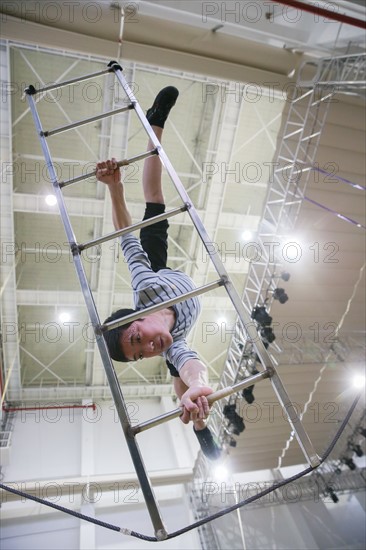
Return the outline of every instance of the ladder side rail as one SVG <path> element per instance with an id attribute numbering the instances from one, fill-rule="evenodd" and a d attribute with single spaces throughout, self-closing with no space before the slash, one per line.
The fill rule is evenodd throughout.
<path id="1" fill-rule="evenodd" d="M 319 459 L 294 407 L 275 369 L 274 365 L 257 332 L 256 327 L 250 318 L 236 290 L 230 280 L 217 251 L 212 251 L 211 242 L 206 230 L 193 205 L 191 205 L 188 212 L 217 272 L 224 283 L 227 292 L 236 310 L 244 325 L 250 339 L 253 343 L 264 368 L 270 372 L 272 384 L 287 414 L 290 423 L 308 462 L 313 466 L 319 464 Z M 159 153 L 160 160 L 166 169 L 182 200 L 186 204 L 192 204 L 186 191 L 157 138 L 129 87 L 120 67 L 115 64 L 114 68 L 116 76 L 126 94 L 134 105 L 136 113 L 149 137 Z"/>
<path id="2" fill-rule="evenodd" d="M 131 425 L 122 392 L 109 353 L 105 340 L 100 331 L 100 321 L 82 262 L 80 254 L 75 252 L 76 240 L 66 208 L 63 196 L 58 184 L 57 177 L 45 136 L 41 135 L 42 129 L 41 123 L 32 95 L 27 94 L 29 104 L 46 162 L 57 200 L 63 224 L 73 255 L 74 263 L 93 328 L 98 346 L 120 422 L 139 481 L 156 535 L 160 540 L 165 539 L 167 535 L 149 477 L 147 475 L 145 467 L 137 442 L 131 429 Z"/>

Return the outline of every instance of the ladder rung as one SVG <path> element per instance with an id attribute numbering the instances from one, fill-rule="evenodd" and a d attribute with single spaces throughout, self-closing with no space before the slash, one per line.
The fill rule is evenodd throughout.
<path id="1" fill-rule="evenodd" d="M 127 227 L 106 235 L 106 236 L 95 239 L 94 240 L 83 244 L 77 245 L 78 249 L 81 251 L 91 247 L 96 246 L 104 242 L 115 238 L 147 226 L 152 225 L 158 222 L 171 217 L 189 209 L 189 205 L 187 204 L 156 216 L 131 225 Z"/>
<path id="2" fill-rule="evenodd" d="M 121 113 L 134 108 L 134 104 L 129 104 L 128 106 L 110 111 L 85 119 L 60 127 L 56 128 L 52 130 L 41 132 L 40 136 L 41 135 L 48 137 L 86 124 Z"/>
<path id="3" fill-rule="evenodd" d="M 252 376 L 251 376 L 232 386 L 229 386 L 215 392 L 207 396 L 208 401 L 210 405 L 223 398 L 238 392 L 262 380 L 270 377 L 269 371 L 265 371 Z M 133 427 L 131 427 L 131 431 L 136 435 L 136 434 L 178 417 L 182 414 L 182 407 L 178 408 Z"/>
<path id="4" fill-rule="evenodd" d="M 144 153 L 136 156 L 129 159 L 125 159 L 117 162 L 117 167 L 126 166 L 130 164 L 157 154 L 159 154 L 158 148 L 151 150 Z M 96 175 L 95 171 L 88 173 L 69 180 L 63 182 L 59 182 L 59 187 L 64 187 L 83 180 L 87 179 Z"/>
<path id="5" fill-rule="evenodd" d="M 200 287 L 169 300 L 138 311 L 137 312 L 111 322 L 104 324 L 100 327 L 103 332 L 109 330 L 119 327 L 132 322 L 140 318 L 149 314 L 154 313 L 163 309 L 168 308 L 177 303 L 179 303 L 191 298 L 207 292 L 226 284 L 226 280 L 223 278 Z"/>
<path id="6" fill-rule="evenodd" d="M 59 88 L 79 82 L 87 80 L 92 78 L 101 76 L 105 74 L 113 72 L 113 69 L 109 68 L 103 70 L 76 78 L 65 81 L 58 83 L 53 84 L 37 90 L 32 85 L 25 89 L 25 93 L 32 95 L 50 91 Z"/>

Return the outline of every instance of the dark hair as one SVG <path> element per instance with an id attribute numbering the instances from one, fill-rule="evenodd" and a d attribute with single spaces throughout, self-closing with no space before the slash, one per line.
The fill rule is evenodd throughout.
<path id="1" fill-rule="evenodd" d="M 124 354 L 121 348 L 120 341 L 121 334 L 133 323 L 131 322 L 122 326 L 106 331 L 103 333 L 110 355 L 113 360 L 122 362 L 126 362 L 131 361 Z M 104 323 L 110 322 L 125 317 L 130 314 L 134 313 L 138 311 L 130 308 L 124 308 L 118 310 L 105 320 Z"/>

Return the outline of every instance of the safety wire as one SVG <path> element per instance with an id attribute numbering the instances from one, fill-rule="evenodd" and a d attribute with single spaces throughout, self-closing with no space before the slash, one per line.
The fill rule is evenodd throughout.
<path id="1" fill-rule="evenodd" d="M 349 410 L 331 443 L 321 458 L 318 466 L 314 467 L 311 466 L 291 477 L 277 482 L 270 487 L 253 496 L 241 501 L 234 505 L 200 520 L 188 526 L 167 535 L 167 539 L 171 539 L 176 537 L 234 511 L 257 500 L 286 485 L 300 478 L 317 469 L 323 463 L 324 463 L 332 451 L 345 428 L 363 392 L 359 392 L 355 398 Z M 0 483 L 0 488 L 23 498 L 29 499 L 99 526 L 147 541 L 152 542 L 161 542 L 155 537 L 148 536 L 129 529 L 113 525 L 85 515 L 75 511 L 10 487 Z"/>

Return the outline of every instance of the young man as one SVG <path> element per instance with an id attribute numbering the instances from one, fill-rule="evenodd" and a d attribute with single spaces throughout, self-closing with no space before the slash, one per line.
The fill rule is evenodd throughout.
<path id="1" fill-rule="evenodd" d="M 140 240 L 130 233 L 121 237 L 121 246 L 131 274 L 131 279 L 136 310 L 126 309 L 118 310 L 104 322 L 108 322 L 127 315 L 135 311 L 141 311 L 141 318 L 131 323 L 105 333 L 105 337 L 112 359 L 119 361 L 134 361 L 163 354 L 174 381 L 174 388 L 183 408 L 181 419 L 186 425 L 191 419 L 194 425 L 194 431 L 206 456 L 215 460 L 222 454 L 205 422 L 209 412 L 207 397 L 213 390 L 209 387 L 206 367 L 199 359 L 196 353 L 187 346 L 185 338 L 197 319 L 200 312 L 200 303 L 198 298 L 191 298 L 172 307 L 163 309 L 156 313 L 144 316 L 143 309 L 152 305 L 164 302 L 195 288 L 193 281 L 184 273 L 167 268 L 167 237 L 168 221 L 164 220 L 142 229 L 140 233 Z M 125 199 L 120 171 L 117 167 L 115 159 L 97 163 L 97 179 L 107 185 L 111 197 L 113 222 L 116 230 L 130 226 L 132 222 Z M 143 190 L 146 203 L 145 220 L 164 212 L 165 207 L 161 181 L 162 167 L 159 157 L 155 155 L 145 160 L 143 174 Z M 168 86 L 159 92 L 152 107 L 147 111 L 147 119 L 160 142 L 165 122 L 178 96 L 178 89 Z M 153 150 L 154 146 L 149 139 L 147 150 Z"/>

